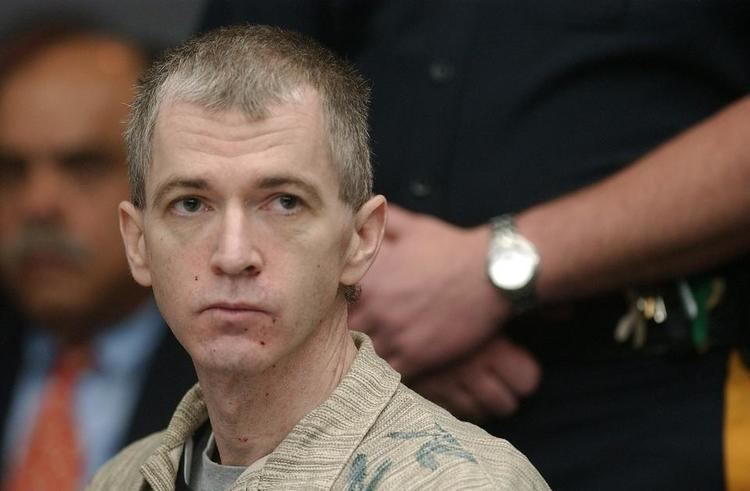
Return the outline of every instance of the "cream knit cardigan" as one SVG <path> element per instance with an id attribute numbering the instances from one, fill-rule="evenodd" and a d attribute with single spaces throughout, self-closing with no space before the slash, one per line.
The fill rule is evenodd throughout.
<path id="1" fill-rule="evenodd" d="M 262 468 L 244 472 L 232 487 L 232 491 L 270 489 L 341 490 L 480 489 L 547 490 L 548 485 L 526 458 L 506 441 L 492 436 L 474 425 L 460 421 L 438 406 L 426 400 L 400 383 L 400 375 L 376 355 L 368 337 L 360 333 L 351 333 L 359 351 L 351 368 L 328 399 L 305 416 L 270 455 Z M 188 392 L 179 405 L 167 429 L 136 442 L 122 451 L 97 473 L 88 490 L 172 490 L 185 441 L 209 418 L 200 388 L 197 384 Z"/>

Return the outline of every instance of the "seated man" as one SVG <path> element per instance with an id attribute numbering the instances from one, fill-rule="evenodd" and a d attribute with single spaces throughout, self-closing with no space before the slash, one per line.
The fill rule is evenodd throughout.
<path id="1" fill-rule="evenodd" d="M 165 426 L 184 391 L 196 382 L 194 370 L 187 354 L 169 333 L 148 291 L 132 280 L 118 231 L 116 204 L 129 196 L 122 129 L 135 82 L 146 64 L 146 57 L 136 45 L 77 26 L 40 24 L 6 41 L 0 54 L 0 275 L 10 303 L 18 305 L 19 319 L 5 310 L 0 291 L 0 406 L 0 486 L 5 491 L 80 489 L 103 463 L 124 446 Z"/>
<path id="2" fill-rule="evenodd" d="M 456 418 L 399 383 L 400 376 L 376 355 L 368 337 L 347 331 L 348 303 L 356 297 L 356 285 L 373 262 L 384 234 L 386 199 L 371 194 L 372 177 L 367 130 L 367 87 L 363 80 L 326 50 L 299 35 L 265 27 L 236 27 L 215 31 L 186 43 L 148 71 L 139 88 L 127 132 L 133 201 L 120 204 L 121 229 L 133 275 L 140 284 L 152 286 L 158 306 L 173 332 L 192 357 L 200 383 L 184 397 L 167 429 L 128 447 L 96 474 L 91 489 L 333 489 L 418 488 L 549 489 L 527 459 L 508 443 Z"/>

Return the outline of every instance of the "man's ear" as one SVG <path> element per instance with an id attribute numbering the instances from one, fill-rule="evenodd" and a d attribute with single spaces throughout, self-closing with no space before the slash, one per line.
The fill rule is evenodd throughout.
<path id="1" fill-rule="evenodd" d="M 354 216 L 354 229 L 350 238 L 346 261 L 339 282 L 344 285 L 354 285 L 359 282 L 374 261 L 379 249 L 384 235 L 387 207 L 386 199 L 381 195 L 376 195 L 363 204 Z"/>
<path id="2" fill-rule="evenodd" d="M 151 276 L 146 249 L 143 222 L 143 211 L 135 207 L 131 202 L 124 201 L 119 204 L 119 221 L 121 234 L 123 239 L 127 258 L 130 267 L 131 273 L 136 282 L 143 286 L 151 286 Z"/>

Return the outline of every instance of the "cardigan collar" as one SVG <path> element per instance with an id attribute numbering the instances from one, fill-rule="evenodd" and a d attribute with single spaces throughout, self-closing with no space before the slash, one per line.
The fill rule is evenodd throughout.
<path id="1" fill-rule="evenodd" d="M 371 340 L 364 334 L 351 331 L 358 352 L 349 371 L 327 399 L 301 419 L 271 454 L 262 469 L 245 471 L 237 480 L 234 488 L 240 488 L 252 482 L 258 482 L 260 488 L 280 488 L 293 475 L 295 481 L 306 482 L 312 487 L 330 488 L 364 437 L 399 387 L 400 375 L 375 353 Z M 168 490 L 173 488 L 184 444 L 209 417 L 200 386 L 196 385 L 185 396 L 178 406 L 159 446 L 141 468 L 141 473 L 154 490 Z"/>

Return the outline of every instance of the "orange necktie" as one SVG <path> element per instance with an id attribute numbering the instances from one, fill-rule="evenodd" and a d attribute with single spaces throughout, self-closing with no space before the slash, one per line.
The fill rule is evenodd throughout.
<path id="1" fill-rule="evenodd" d="M 29 437 L 27 449 L 7 484 L 6 491 L 75 491 L 80 487 L 84 469 L 84 461 L 80 444 L 77 437 L 74 406 L 74 390 L 77 381 L 88 365 L 89 358 L 88 351 L 84 348 L 76 346 L 65 350 L 59 354 L 46 385 L 37 419 Z"/>

